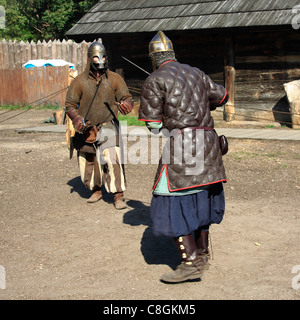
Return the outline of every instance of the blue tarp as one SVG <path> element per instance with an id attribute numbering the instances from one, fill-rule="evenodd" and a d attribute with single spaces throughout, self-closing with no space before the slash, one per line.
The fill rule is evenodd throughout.
<path id="1" fill-rule="evenodd" d="M 56 66 L 60 66 L 69 65 L 69 68 L 74 69 L 74 64 L 73 64 L 61 59 L 55 59 L 47 60 L 43 59 L 40 59 L 36 60 L 30 60 L 22 66 L 22 67 L 26 69 L 28 68 L 37 67 Z"/>

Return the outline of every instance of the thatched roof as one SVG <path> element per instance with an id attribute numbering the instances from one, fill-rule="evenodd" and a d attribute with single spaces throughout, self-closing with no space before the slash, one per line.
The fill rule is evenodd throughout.
<path id="1" fill-rule="evenodd" d="M 72 27 L 66 34 L 68 36 L 93 35 L 120 33 L 147 32 L 162 30 L 166 31 L 175 30 L 206 29 L 265 26 L 292 25 L 293 14 L 292 8 L 299 4 L 299 0 L 192 0 L 101 0 Z"/>

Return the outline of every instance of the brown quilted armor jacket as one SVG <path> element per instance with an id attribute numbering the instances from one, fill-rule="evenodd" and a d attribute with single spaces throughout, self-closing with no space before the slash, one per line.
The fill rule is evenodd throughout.
<path id="1" fill-rule="evenodd" d="M 166 167 L 169 188 L 170 192 L 175 191 L 208 185 L 220 182 L 226 182 L 226 176 L 222 158 L 218 135 L 214 130 L 214 122 L 210 112 L 226 101 L 227 93 L 225 88 L 215 83 L 203 72 L 197 68 L 188 65 L 173 61 L 168 61 L 162 65 L 147 78 L 142 87 L 141 100 L 139 114 L 139 120 L 144 121 L 151 121 L 162 122 L 164 128 L 173 133 L 170 138 L 163 151 L 163 155 L 169 153 L 169 162 L 164 163 L 164 155 L 160 160 L 153 187 L 155 187 L 160 177 L 162 170 Z M 192 153 L 197 160 L 197 152 L 202 154 L 204 160 L 201 170 L 187 170 L 195 168 L 196 164 L 191 162 L 187 163 L 184 158 L 184 148 L 182 147 L 182 154 L 178 154 L 178 142 L 182 146 L 185 141 L 190 141 Z M 201 129 L 203 139 L 196 132 Z M 179 137 L 179 140 L 174 139 Z M 202 148 L 198 146 L 201 144 Z"/>

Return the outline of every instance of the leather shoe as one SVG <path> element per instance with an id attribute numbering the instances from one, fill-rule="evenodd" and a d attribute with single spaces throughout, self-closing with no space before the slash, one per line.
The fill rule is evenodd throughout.
<path id="1" fill-rule="evenodd" d="M 89 199 L 88 198 L 87 203 L 94 203 L 98 201 L 102 198 L 102 194 L 101 190 L 98 190 L 94 192 L 93 193 Z"/>
<path id="2" fill-rule="evenodd" d="M 118 193 L 114 193 L 114 205 L 117 210 L 119 210 L 127 208 L 127 206 L 125 202 L 124 201 L 124 196 L 123 192 L 116 192 Z"/>

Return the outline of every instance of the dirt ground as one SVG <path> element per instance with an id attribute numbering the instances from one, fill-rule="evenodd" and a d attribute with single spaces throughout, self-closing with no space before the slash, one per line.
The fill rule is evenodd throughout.
<path id="1" fill-rule="evenodd" d="M 0 300 L 50 300 L 54 299 L 65 300 L 75 299 L 126 300 L 252 300 L 270 299 L 298 300 L 300 296 L 297 280 L 300 270 L 300 141 L 274 141 L 229 139 L 230 149 L 224 160 L 228 181 L 224 186 L 226 198 L 226 211 L 222 223 L 211 227 L 211 246 L 213 257 L 210 261 L 210 267 L 200 282 L 167 285 L 159 281 L 160 275 L 175 267 L 179 259 L 171 238 L 155 237 L 152 233 L 149 209 L 151 198 L 151 189 L 156 168 L 156 164 L 126 164 L 127 190 L 125 194 L 128 208 L 120 211 L 114 209 L 111 194 L 104 194 L 104 199 L 95 204 L 85 203 L 90 193 L 84 189 L 80 180 L 76 157 L 70 160 L 64 133 L 16 133 L 13 129 L 41 125 L 45 119 L 52 115 L 51 111 L 36 110 L 0 123 L 0 201 L 1 205 L 0 234 L 0 265 L 5 271 L 5 282 L 0 290 Z"/>

